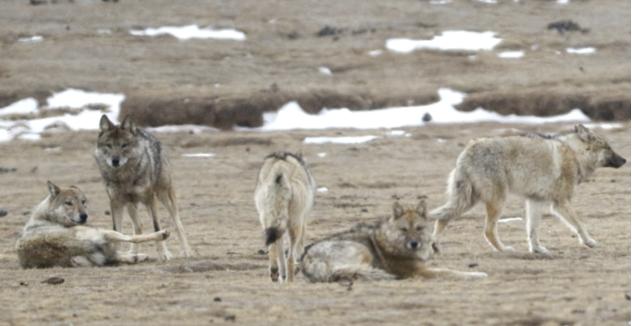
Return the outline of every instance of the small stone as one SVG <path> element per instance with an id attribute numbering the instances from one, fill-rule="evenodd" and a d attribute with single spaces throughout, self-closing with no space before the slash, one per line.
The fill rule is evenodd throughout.
<path id="1" fill-rule="evenodd" d="M 423 114 L 422 121 L 426 123 L 431 121 L 432 120 L 432 116 L 428 113 L 427 112 Z"/>
<path id="2" fill-rule="evenodd" d="M 107 211 L 104 211 L 104 214 L 109 216 L 111 214 L 109 210 L 105 210 Z"/>
<path id="3" fill-rule="evenodd" d="M 364 208 L 363 209 L 362 207 L 361 212 L 366 213 L 368 212 L 368 209 Z"/>
<path id="4" fill-rule="evenodd" d="M 469 269 L 470 268 L 474 268 L 479 266 L 479 264 L 477 263 L 472 263 L 468 264 Z"/>
<path id="5" fill-rule="evenodd" d="M 236 315 L 232 314 L 228 314 L 230 315 L 226 315 L 224 318 L 225 321 L 229 321 L 234 322 L 236 321 Z"/>
<path id="6" fill-rule="evenodd" d="M 54 285 L 56 285 L 64 283 L 65 281 L 63 278 L 54 276 L 55 277 L 51 277 L 41 282 L 44 283 Z"/>
<path id="7" fill-rule="evenodd" d="M 257 251 L 257 254 L 262 255 L 266 255 L 266 251 L 262 249 L 261 249 Z"/>
<path id="8" fill-rule="evenodd" d="M 626 300 L 630 301 L 631 300 L 631 296 L 630 293 L 626 293 L 625 296 Z"/>
<path id="9" fill-rule="evenodd" d="M 213 301 L 216 302 L 222 302 L 222 299 L 219 297 L 214 297 Z"/>
<path id="10" fill-rule="evenodd" d="M 8 215 L 8 211 L 5 209 L 0 208 L 0 217 L 4 217 L 4 216 Z"/>
<path id="11" fill-rule="evenodd" d="M 19 284 L 21 286 L 27 286 L 29 285 L 28 282 L 24 281 L 20 281 Z"/>

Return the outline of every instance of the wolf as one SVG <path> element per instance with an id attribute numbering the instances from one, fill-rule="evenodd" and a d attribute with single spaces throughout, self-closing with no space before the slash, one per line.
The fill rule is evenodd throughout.
<path id="1" fill-rule="evenodd" d="M 147 256 L 142 254 L 134 255 L 119 253 L 114 245 L 119 242 L 127 242 L 136 243 L 168 239 L 169 234 L 165 229 L 149 234 L 129 236 L 115 231 L 84 226 L 88 218 L 86 209 L 87 199 L 81 190 L 74 186 L 62 189 L 48 180 L 47 186 L 49 194 L 35 209 L 16 244 L 16 248 L 20 265 L 24 268 L 41 268 L 57 266 L 64 267 L 113 265 L 122 263 L 131 264 L 146 260 Z"/>
<path id="2" fill-rule="evenodd" d="M 297 259 L 303 252 L 306 218 L 313 205 L 316 183 L 304 160 L 298 155 L 286 152 L 276 152 L 265 157 L 263 164 L 258 174 L 254 197 L 255 204 L 265 235 L 265 243 L 268 248 L 270 278 L 274 281 L 293 281 Z M 283 237 L 287 230 L 289 234 L 290 245 L 287 258 L 284 248 Z"/>
<path id="3" fill-rule="evenodd" d="M 106 187 L 107 193 L 109 197 L 114 230 L 120 232 L 122 228 L 123 211 L 126 207 L 132 222 L 134 235 L 142 234 L 141 226 L 137 217 L 137 206 L 140 202 L 146 207 L 153 221 L 154 231 L 159 231 L 160 227 L 157 212 L 157 201 L 161 202 L 167 209 L 175 227 L 185 257 L 191 257 L 192 253 L 178 212 L 175 190 L 173 186 L 170 167 L 159 141 L 153 136 L 135 125 L 127 116 L 119 127 L 111 122 L 106 115 L 102 115 L 99 125 L 100 129 L 94 154 L 98 166 Z M 157 243 L 158 254 L 161 260 L 166 261 L 172 257 L 163 240 Z M 137 246 L 133 243 L 129 251 L 133 254 L 138 252 Z"/>
<path id="4" fill-rule="evenodd" d="M 430 213 L 431 217 L 437 219 L 434 232 L 435 238 L 441 233 L 451 219 L 459 217 L 481 201 L 486 205 L 487 215 L 485 225 L 484 237 L 496 251 L 514 250 L 503 244 L 498 237 L 496 224 L 501 214 L 507 195 L 511 193 L 525 198 L 527 239 L 530 252 L 550 255 L 549 251 L 540 243 L 537 231 L 541 216 L 548 210 L 565 222 L 578 236 L 580 243 L 591 248 L 596 246 L 596 241 L 591 238 L 571 206 L 571 201 L 576 186 L 588 178 L 600 167 L 618 168 L 627 163 L 625 159 L 613 151 L 606 139 L 590 130 L 583 125 L 577 124 L 573 131 L 550 136 L 534 134 L 529 135 L 479 139 L 471 141 L 457 158 L 456 168 L 450 173 L 447 190 L 448 196 L 447 202 Z"/>
<path id="5" fill-rule="evenodd" d="M 432 236 L 432 221 L 427 217 L 425 197 L 422 197 L 416 207 L 404 208 L 397 200 L 393 205 L 392 215 L 373 224 L 361 223 L 356 225 L 347 231 L 333 235 L 308 246 L 301 260 L 303 273 L 311 282 L 335 282 L 343 280 L 390 280 L 417 277 L 427 278 L 444 277 L 461 279 L 466 278 L 485 278 L 487 274 L 480 272 L 463 272 L 440 268 L 432 268 L 425 265 L 434 252 Z"/>

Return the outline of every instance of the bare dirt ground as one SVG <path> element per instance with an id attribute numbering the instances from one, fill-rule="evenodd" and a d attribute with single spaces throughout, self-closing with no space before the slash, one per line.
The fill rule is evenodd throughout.
<path id="1" fill-rule="evenodd" d="M 503 113 L 548 115 L 563 113 L 578 106 L 592 118 L 630 120 L 630 2 L 615 0 L 572 1 L 567 6 L 551 1 L 500 1 L 494 5 L 473 1 L 457 0 L 447 5 L 433 5 L 427 0 L 365 1 L 283 1 L 129 0 L 104 2 L 97 0 L 55 0 L 58 4 L 31 6 L 27 0 L 4 0 L 0 7 L 0 107 L 30 95 L 43 100 L 52 92 L 71 87 L 103 92 L 120 92 L 127 95 L 123 111 L 145 125 L 185 123 L 202 123 L 222 128 L 261 125 L 261 111 L 275 110 L 290 100 L 298 100 L 303 108 L 312 112 L 325 107 L 345 107 L 361 109 L 432 102 L 439 87 L 449 87 L 470 94 L 460 108 L 467 110 L 480 106 Z M 495 50 L 477 53 L 424 51 L 403 55 L 384 50 L 386 39 L 396 37 L 428 39 L 445 30 L 494 31 L 504 40 Z M 169 36 L 150 38 L 131 36 L 128 31 L 133 28 L 194 25 L 235 28 L 248 34 L 246 42 L 202 40 L 181 41 Z M 547 30 L 548 23 L 571 20 L 589 32 Z M 498 51 L 525 50 L 524 58 L 514 60 L 497 58 Z M 574 55 L 564 52 L 567 47 L 596 47 L 594 55 Z M 19 37 L 42 34 L 44 41 L 37 43 L 20 43 Z M 318 73 L 319 66 L 329 67 L 334 75 L 329 76 Z M 371 57 L 367 52 L 378 49 L 385 51 L 381 56 Z M 330 33 L 324 36 L 317 35 L 327 26 Z"/>
<path id="2" fill-rule="evenodd" d="M 186 325 L 216 323 L 311 325 L 335 324 L 508 325 L 621 325 L 630 319 L 630 163 L 619 169 L 600 169 L 587 183 L 580 185 L 573 205 L 599 245 L 596 249 L 583 248 L 564 225 L 548 215 L 541 226 L 542 243 L 554 253 L 551 259 L 528 256 L 523 222 L 501 223 L 499 231 L 502 239 L 517 250 L 516 254 L 494 253 L 482 237 L 483 213 L 480 207 L 450 225 L 442 239 L 443 253 L 432 260 L 431 265 L 489 273 L 484 281 L 420 280 L 346 284 L 310 284 L 301 275 L 296 283 L 280 286 L 269 281 L 262 234 L 252 199 L 256 175 L 263 156 L 276 149 L 302 150 L 318 183 L 330 191 L 318 194 L 308 229 L 308 243 L 325 235 L 346 229 L 357 222 L 371 221 L 389 214 L 394 194 L 412 202 L 417 195 L 428 194 L 430 207 L 437 207 L 444 199 L 445 180 L 464 144 L 473 137 L 512 134 L 514 128 L 531 131 L 560 131 L 572 126 L 552 125 L 534 127 L 490 124 L 439 126 L 406 129 L 412 137 L 386 137 L 383 130 L 267 133 L 241 132 L 210 132 L 198 134 L 159 134 L 173 163 L 182 217 L 197 257 L 190 260 L 178 258 L 166 263 L 149 262 L 134 266 L 95 268 L 20 270 L 13 245 L 31 210 L 46 194 L 45 182 L 49 179 L 61 185 L 75 184 L 84 190 L 89 199 L 90 225 L 110 228 L 106 193 L 91 155 L 96 132 L 54 134 L 36 143 L 20 141 L 0 145 L 0 166 L 18 170 L 0 175 L 0 206 L 9 210 L 9 215 L 0 219 L 0 324 L 93 324 L 112 325 L 145 324 Z M 339 135 L 382 135 L 373 142 L 355 145 L 303 145 L 303 138 L 312 135 Z M 622 129 L 605 132 L 614 149 L 630 159 L 630 123 Z M 524 216 L 521 200 L 511 199 L 503 217 Z M 40 283 L 51 276 L 64 277 L 64 284 L 52 285 Z M 214 158 L 188 158 L 183 153 L 216 153 Z M 174 254 L 180 250 L 175 236 L 167 241 Z M 151 225 L 148 215 L 142 214 L 145 230 Z M 140 249 L 155 256 L 153 244 Z M 160 211 L 163 225 L 168 225 L 165 210 Z M 126 231 L 131 228 L 126 218 Z"/>

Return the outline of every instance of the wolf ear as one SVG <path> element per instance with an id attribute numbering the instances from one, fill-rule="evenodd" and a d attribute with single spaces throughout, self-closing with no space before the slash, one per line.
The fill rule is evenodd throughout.
<path id="1" fill-rule="evenodd" d="M 47 181 L 47 185 L 49 193 L 51 197 L 52 198 L 56 197 L 60 192 L 61 191 L 59 187 L 51 182 L 52 181 Z"/>
<path id="2" fill-rule="evenodd" d="M 104 113 L 101 118 L 99 124 L 99 126 L 101 131 L 106 131 L 111 129 L 115 126 L 114 125 Z"/>
<path id="3" fill-rule="evenodd" d="M 393 205 L 393 218 L 396 219 L 397 219 L 403 216 L 404 214 L 404 209 L 398 201 L 395 201 Z"/>
<path id="4" fill-rule="evenodd" d="M 136 125 L 132 122 L 128 115 L 123 120 L 121 124 L 122 128 L 127 130 L 133 133 L 136 133 Z"/>
<path id="5" fill-rule="evenodd" d="M 416 213 L 417 211 L 418 215 L 424 218 L 426 218 L 426 213 L 427 207 L 426 202 L 427 196 L 424 195 L 419 197 L 419 202 L 416 208 Z"/>
<path id="6" fill-rule="evenodd" d="M 574 126 L 574 131 L 583 142 L 586 142 L 594 140 L 594 137 L 591 131 L 582 124 L 578 124 Z"/>

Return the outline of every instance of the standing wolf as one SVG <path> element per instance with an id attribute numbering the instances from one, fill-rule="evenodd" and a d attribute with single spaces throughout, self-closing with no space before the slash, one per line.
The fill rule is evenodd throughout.
<path id="1" fill-rule="evenodd" d="M 104 114 L 100 121 L 100 127 L 95 154 L 95 158 L 105 183 L 110 202 L 114 230 L 120 231 L 122 227 L 123 211 L 126 207 L 133 224 L 134 235 L 142 234 L 141 226 L 137 217 L 137 204 L 142 203 L 148 210 L 152 218 L 155 232 L 160 229 L 157 213 L 157 199 L 161 202 L 167 209 L 175 225 L 176 231 L 185 256 L 189 258 L 192 254 L 177 209 L 175 192 L 171 178 L 171 173 L 167 159 L 162 150 L 160 142 L 150 134 L 134 125 L 128 118 L 124 119 L 120 126 L 114 125 Z M 164 241 L 157 242 L 159 256 L 163 261 L 172 258 Z M 137 247 L 132 243 L 131 253 L 137 253 Z"/>
<path id="2" fill-rule="evenodd" d="M 269 249 L 270 276 L 272 280 L 282 282 L 286 280 L 293 281 L 297 257 L 302 254 L 305 231 L 306 218 L 313 205 L 315 189 L 315 182 L 303 159 L 299 156 L 285 152 L 278 152 L 269 155 L 265 158 L 258 175 L 254 198 L 260 221 L 265 233 L 265 242 Z M 286 230 L 289 234 L 290 246 L 287 259 L 283 244 Z"/>
<path id="3" fill-rule="evenodd" d="M 437 268 L 432 268 L 425 266 L 425 262 L 429 260 L 434 250 L 431 231 L 432 221 L 426 217 L 426 204 L 423 197 L 416 208 L 403 208 L 398 201 L 393 204 L 393 215 L 373 225 L 361 223 L 355 226 L 350 230 L 331 236 L 308 246 L 302 259 L 302 270 L 305 276 L 312 282 L 333 282 L 345 279 L 382 280 L 416 277 L 431 277 L 482 278 L 487 276 L 483 272 L 463 272 Z"/>
<path id="4" fill-rule="evenodd" d="M 448 202 L 431 212 L 431 217 L 438 219 L 435 228 L 435 236 L 441 233 L 451 219 L 459 217 L 480 201 L 485 202 L 487 213 L 484 236 L 494 249 L 499 251 L 512 250 L 498 239 L 496 224 L 501 214 L 507 194 L 514 193 L 526 199 L 526 230 L 530 252 L 548 254 L 548 250 L 540 244 L 537 231 L 541 216 L 548 209 L 563 220 L 578 236 L 581 243 L 592 248 L 597 244 L 588 234 L 570 204 L 576 185 L 584 181 L 599 167 L 609 167 L 618 168 L 625 164 L 626 160 L 614 152 L 604 138 L 592 132 L 583 125 L 576 125 L 574 131 L 554 136 L 533 135 L 498 138 L 486 138 L 472 141 L 458 157 L 456 167 L 452 172 L 448 180 Z"/>
<path id="5" fill-rule="evenodd" d="M 24 228 L 22 235 L 16 243 L 16 247 L 20 264 L 24 268 L 40 268 L 58 266 L 63 267 L 86 266 L 99 266 L 123 263 L 131 264 L 147 259 L 147 256 L 139 255 L 122 254 L 117 251 L 115 244 L 119 242 L 126 242 L 137 243 L 141 242 L 163 240 L 167 238 L 169 234 L 165 230 L 143 235 L 128 236 L 115 231 L 82 226 L 87 221 L 88 215 L 86 211 L 86 198 L 79 188 L 72 186 L 66 189 L 61 189 L 49 181 L 48 185 L 49 195 L 36 207 L 32 216 Z"/>

